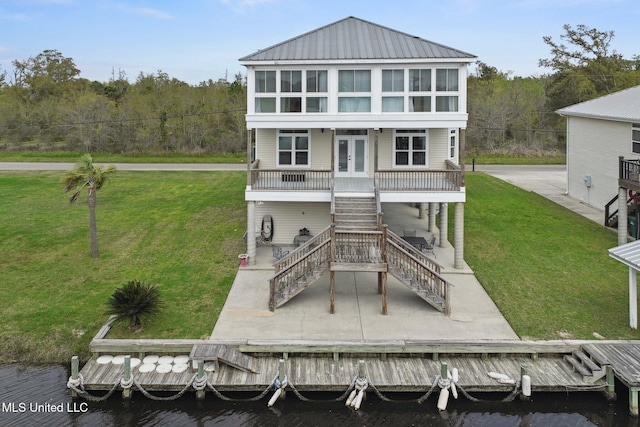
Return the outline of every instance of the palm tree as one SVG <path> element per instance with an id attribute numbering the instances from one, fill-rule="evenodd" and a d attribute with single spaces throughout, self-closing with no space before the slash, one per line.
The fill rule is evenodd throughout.
<path id="1" fill-rule="evenodd" d="M 161 312 L 164 306 L 157 286 L 146 284 L 137 280 L 131 280 L 114 291 L 107 303 L 107 314 L 115 316 L 114 321 L 129 321 L 130 327 L 132 331 L 138 331 L 142 326 L 142 321 L 154 318 Z"/>
<path id="2" fill-rule="evenodd" d="M 97 192 L 117 169 L 112 165 L 106 167 L 94 164 L 91 155 L 85 154 L 77 165 L 75 169 L 65 172 L 63 180 L 66 192 L 76 189 L 76 192 L 71 196 L 70 201 L 71 204 L 75 203 L 83 189 L 88 189 L 89 224 L 91 241 L 91 255 L 95 258 L 99 256 L 95 207 L 97 203 Z"/>

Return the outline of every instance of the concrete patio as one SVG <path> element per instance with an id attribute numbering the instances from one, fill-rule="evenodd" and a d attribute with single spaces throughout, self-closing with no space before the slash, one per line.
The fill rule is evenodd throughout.
<path id="1" fill-rule="evenodd" d="M 373 273 L 336 272 L 336 313 L 329 314 L 329 274 L 325 273 L 323 277 L 275 312 L 268 311 L 269 287 L 268 280 L 273 273 L 271 246 L 258 246 L 256 265 L 239 269 L 231 290 L 211 336 L 212 339 L 235 340 L 255 339 L 369 341 L 394 340 L 518 340 L 518 337 L 489 297 L 468 266 L 463 269 L 453 269 L 454 249 L 446 241 L 444 247 L 435 247 L 436 261 L 442 265 L 443 276 L 454 285 L 451 289 L 451 315 L 447 317 L 433 308 L 396 279 L 389 275 L 387 286 L 388 315 L 381 314 L 381 297 L 377 292 L 377 275 Z M 401 234 L 403 229 L 416 229 L 418 236 L 430 237 L 427 219 L 418 219 L 418 209 L 407 204 L 383 204 L 385 222 L 392 231 Z"/>

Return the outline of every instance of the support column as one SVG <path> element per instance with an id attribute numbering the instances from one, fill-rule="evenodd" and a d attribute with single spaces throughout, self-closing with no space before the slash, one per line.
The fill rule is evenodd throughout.
<path id="1" fill-rule="evenodd" d="M 256 205 L 256 201 L 248 201 L 247 204 L 247 245 L 248 265 L 256 265 L 256 238 L 255 233 Z"/>
<path id="2" fill-rule="evenodd" d="M 640 388 L 636 387 L 630 387 L 629 390 L 629 409 L 630 415 L 634 417 L 638 417 L 639 415 L 638 390 L 639 392 Z"/>
<path id="3" fill-rule="evenodd" d="M 619 187 L 618 192 L 618 245 L 626 244 L 628 240 L 627 235 L 628 237 L 627 200 L 627 189 Z"/>
<path id="4" fill-rule="evenodd" d="M 459 269 L 464 268 L 464 203 L 458 201 L 455 205 L 454 240 L 454 268 Z"/>
<path id="5" fill-rule="evenodd" d="M 438 204 L 431 202 L 433 203 L 429 203 L 428 225 L 428 231 L 430 232 L 434 232 L 436 224 L 436 205 Z"/>
<path id="6" fill-rule="evenodd" d="M 422 202 L 418 204 L 418 218 L 420 219 L 424 219 L 425 217 L 425 216 L 427 205 L 427 204 Z"/>
<path id="7" fill-rule="evenodd" d="M 447 245 L 445 243 L 448 239 L 448 203 L 440 203 L 440 214 L 439 237 L 439 247 L 443 248 Z"/>
<path id="8" fill-rule="evenodd" d="M 629 266 L 629 309 L 630 323 L 630 327 L 637 330 L 637 320 L 638 316 L 637 309 L 637 271 L 633 268 Z"/>

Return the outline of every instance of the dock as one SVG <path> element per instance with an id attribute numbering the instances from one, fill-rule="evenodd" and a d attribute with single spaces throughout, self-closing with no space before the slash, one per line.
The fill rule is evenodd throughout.
<path id="1" fill-rule="evenodd" d="M 615 397 L 615 377 L 629 389 L 629 407 L 632 414 L 638 416 L 637 394 L 640 389 L 640 342 L 538 341 L 498 341 L 456 342 L 416 341 L 401 340 L 372 342 L 279 340 L 250 340 L 227 342 L 208 340 L 179 340 L 175 342 L 150 340 L 105 340 L 92 343 L 94 355 L 80 371 L 86 392 L 108 391 L 115 387 L 124 391 L 118 384 L 124 376 L 122 364 L 98 363 L 98 358 L 105 355 L 127 354 L 140 359 L 150 355 L 189 355 L 188 368 L 181 372 L 141 372 L 138 366 L 131 368 L 130 374 L 146 392 L 180 392 L 198 376 L 198 363 L 216 360 L 215 368 L 204 372 L 207 383 L 213 385 L 217 393 L 240 392 L 255 395 L 274 387 L 274 379 L 286 375 L 288 383 L 301 393 L 324 392 L 344 393 L 362 368 L 368 382 L 382 394 L 403 393 L 426 393 L 436 385 L 443 366 L 458 370 L 457 386 L 469 393 L 503 392 L 507 394 L 515 392 L 523 374 L 530 376 L 532 392 L 585 392 L 602 391 L 608 400 Z M 489 372 L 501 373 L 513 379 L 516 384 L 504 384 L 489 376 Z M 189 392 L 197 391 L 189 387 Z"/>

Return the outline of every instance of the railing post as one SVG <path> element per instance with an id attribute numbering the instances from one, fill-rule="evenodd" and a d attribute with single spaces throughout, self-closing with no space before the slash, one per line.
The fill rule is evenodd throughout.
<path id="1" fill-rule="evenodd" d="M 624 179 L 624 156 L 619 156 L 619 179 Z"/>

